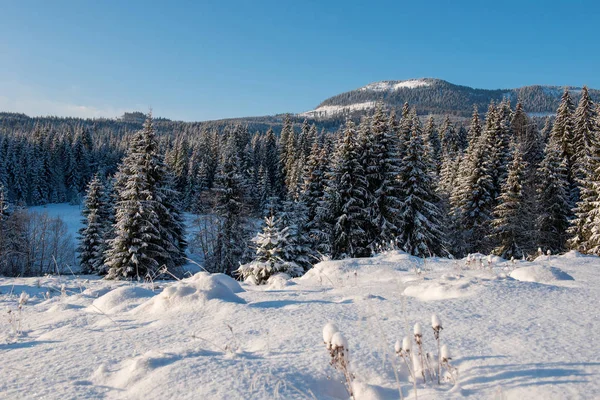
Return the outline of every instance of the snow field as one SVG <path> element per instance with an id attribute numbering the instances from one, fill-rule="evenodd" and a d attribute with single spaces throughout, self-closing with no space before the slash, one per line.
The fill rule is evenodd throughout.
<path id="1" fill-rule="evenodd" d="M 0 324 L 0 353 L 5 367 L 0 370 L 0 398 L 219 399 L 348 399 L 343 374 L 329 365 L 330 356 L 323 339 L 323 327 L 331 321 L 347 342 L 351 372 L 355 377 L 352 387 L 357 399 L 399 399 L 395 367 L 404 397 L 413 398 L 413 385 L 403 361 L 395 355 L 394 342 L 413 337 L 416 322 L 423 336 L 423 349 L 438 357 L 432 327 L 433 313 L 442 321 L 441 344 L 446 346 L 459 375 L 457 386 L 447 381 L 440 386 L 417 382 L 418 398 L 515 398 L 598 398 L 600 363 L 595 359 L 600 337 L 597 306 L 600 296 L 599 259 L 570 253 L 562 256 L 543 256 L 531 263 L 519 261 L 515 265 L 495 258 L 492 268 L 467 266 L 465 260 L 419 259 L 395 251 L 372 258 L 322 262 L 303 277 L 287 281 L 280 275 L 277 283 L 260 286 L 241 284 L 224 275 L 200 273 L 178 282 L 131 283 L 105 281 L 92 277 L 0 278 L 0 307 L 14 309 L 23 290 L 31 296 L 23 311 L 23 333 L 16 337 L 8 324 Z M 521 281 L 510 277 L 538 267 L 549 267 L 573 277 L 573 281 L 553 280 L 544 283 Z"/>

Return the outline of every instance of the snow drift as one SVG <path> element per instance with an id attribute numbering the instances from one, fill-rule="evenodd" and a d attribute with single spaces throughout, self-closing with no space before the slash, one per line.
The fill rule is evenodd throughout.
<path id="1" fill-rule="evenodd" d="M 244 303 L 246 302 L 235 294 L 244 291 L 236 281 L 222 274 L 212 275 L 206 272 L 199 272 L 191 277 L 174 283 L 166 287 L 162 292 L 133 310 L 134 313 L 141 312 L 149 313 L 165 311 L 176 308 L 181 308 L 201 306 L 207 302 L 212 300 L 216 300 L 233 303 Z"/>
<path id="2" fill-rule="evenodd" d="M 557 281 L 574 280 L 572 276 L 558 268 L 544 265 L 534 265 L 516 269 L 510 273 L 510 277 L 520 281 L 544 283 Z"/>

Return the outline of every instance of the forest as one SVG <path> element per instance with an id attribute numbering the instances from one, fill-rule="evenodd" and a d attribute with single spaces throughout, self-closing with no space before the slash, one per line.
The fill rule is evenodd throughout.
<path id="1" fill-rule="evenodd" d="M 600 200 L 599 110 L 584 86 L 577 105 L 566 88 L 554 118 L 548 118 L 540 130 L 519 101 L 513 108 L 509 100 L 491 101 L 484 116 L 475 104 L 470 122 L 463 127 L 448 116 L 438 125 L 433 117 L 421 116 L 406 102 L 398 114 L 381 104 L 358 122 L 349 120 L 337 131 L 328 131 L 291 116 L 284 117 L 278 133 L 272 128 L 252 133 L 247 125 L 180 124 L 147 116 L 140 130 L 137 118 L 115 128 L 110 121 L 63 120 L 50 124 L 26 124 L 15 114 L 16 123 L 3 125 L 0 136 L 0 274 L 27 277 L 51 272 L 55 263 L 77 264 L 83 273 L 101 274 L 110 279 L 154 279 L 180 276 L 190 250 L 201 254 L 204 268 L 261 284 L 278 271 L 297 277 L 321 260 L 372 256 L 388 250 L 401 250 L 415 256 L 463 257 L 473 253 L 494 254 L 507 259 L 533 258 L 541 252 L 556 254 L 572 249 L 591 254 L 600 254 L 597 205 Z M 61 223 L 27 211 L 27 206 L 61 202 L 82 203 L 85 226 L 80 233 L 77 262 L 61 255 Z M 184 213 L 195 214 L 193 239 L 186 241 Z"/>

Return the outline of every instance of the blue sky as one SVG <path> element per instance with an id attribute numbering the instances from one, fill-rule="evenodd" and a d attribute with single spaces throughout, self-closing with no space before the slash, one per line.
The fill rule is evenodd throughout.
<path id="1" fill-rule="evenodd" d="M 600 89 L 600 48 L 597 25 L 600 18 L 600 6 L 597 1 L 366 1 L 341 0 L 261 1 L 60 1 L 0 0 L 0 110 L 23 112 L 30 115 L 117 116 L 125 110 L 146 110 L 152 106 L 155 115 L 187 121 L 305 111 L 313 108 L 327 97 L 381 80 L 435 77 L 459 84 L 483 88 L 506 88 L 532 84 L 585 85 Z"/>

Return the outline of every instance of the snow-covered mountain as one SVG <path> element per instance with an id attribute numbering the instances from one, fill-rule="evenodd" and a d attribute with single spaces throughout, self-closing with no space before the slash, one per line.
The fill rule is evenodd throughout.
<path id="1" fill-rule="evenodd" d="M 339 94 L 327 99 L 318 105 L 315 109 L 298 114 L 298 116 L 323 120 L 344 118 L 348 116 L 359 116 L 371 109 L 379 102 L 383 103 L 386 108 L 399 110 L 405 102 L 416 107 L 420 114 L 449 114 L 458 117 L 467 117 L 471 115 L 474 104 L 481 112 L 485 111 L 490 101 L 500 101 L 506 98 L 514 102 L 521 101 L 526 111 L 534 115 L 550 115 L 554 113 L 559 103 L 564 87 L 535 85 L 511 89 L 478 89 L 465 86 L 456 85 L 443 80 L 431 78 L 419 78 L 421 79 L 393 80 L 375 82 L 351 91 Z M 569 86 L 572 95 L 576 101 L 582 88 Z M 591 97 L 596 100 L 600 100 L 600 90 L 590 89 Z"/>

